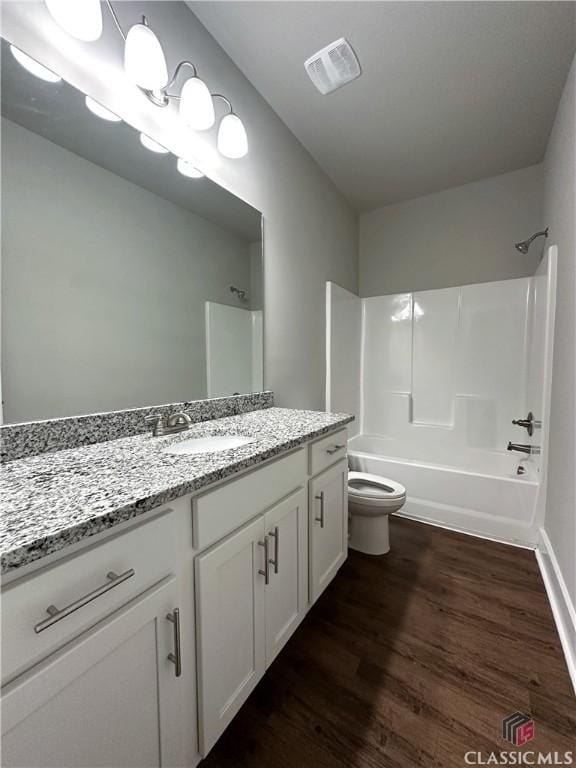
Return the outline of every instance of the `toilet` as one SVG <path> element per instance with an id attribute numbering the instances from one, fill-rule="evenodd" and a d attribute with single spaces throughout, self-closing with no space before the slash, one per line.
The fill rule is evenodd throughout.
<path id="1" fill-rule="evenodd" d="M 406 498 L 406 489 L 401 484 L 387 478 L 372 474 L 353 471 L 349 471 L 348 476 L 348 498 L 350 529 L 349 544 L 350 548 L 367 554 L 376 555 L 386 554 L 390 550 L 389 539 L 389 514 L 397 511 L 404 505 Z"/>

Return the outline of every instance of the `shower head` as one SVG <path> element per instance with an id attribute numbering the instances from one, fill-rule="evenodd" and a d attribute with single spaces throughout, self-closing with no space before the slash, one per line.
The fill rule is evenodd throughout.
<path id="1" fill-rule="evenodd" d="M 243 302 L 249 301 L 245 290 L 240 289 L 234 286 L 230 286 L 230 292 L 237 295 L 240 301 Z"/>
<path id="2" fill-rule="evenodd" d="M 515 247 L 519 252 L 523 254 L 527 254 L 530 246 L 533 240 L 540 236 L 548 237 L 548 228 L 545 229 L 534 234 L 529 238 L 527 240 L 516 243 Z"/>

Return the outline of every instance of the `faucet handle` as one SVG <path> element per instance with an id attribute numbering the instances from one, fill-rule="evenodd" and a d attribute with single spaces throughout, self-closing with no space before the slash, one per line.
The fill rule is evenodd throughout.
<path id="1" fill-rule="evenodd" d="M 145 417 L 145 423 L 152 425 L 152 430 L 154 435 L 157 436 L 162 434 L 164 429 L 164 425 L 163 414 L 152 414 Z"/>
<path id="2" fill-rule="evenodd" d="M 512 420 L 512 424 L 519 426 L 526 429 L 529 435 L 532 436 L 535 428 L 541 428 L 541 422 L 535 419 L 532 412 L 529 412 L 527 417 L 524 419 L 520 419 Z"/>

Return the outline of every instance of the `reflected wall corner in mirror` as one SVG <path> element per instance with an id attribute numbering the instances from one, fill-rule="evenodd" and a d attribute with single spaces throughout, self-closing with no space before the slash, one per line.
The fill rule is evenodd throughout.
<path id="1" fill-rule="evenodd" d="M 263 390 L 263 344 L 262 218 L 260 212 L 207 178 L 192 178 L 172 154 L 149 150 L 150 142 L 66 82 L 47 82 L 24 68 L 1 40 L 2 154 L 2 353 L 1 370 L 4 424 L 95 413 Z"/>

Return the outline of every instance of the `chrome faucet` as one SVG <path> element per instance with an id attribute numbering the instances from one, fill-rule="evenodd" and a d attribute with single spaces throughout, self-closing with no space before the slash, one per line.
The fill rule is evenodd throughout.
<path id="1" fill-rule="evenodd" d="M 152 431 L 154 436 L 162 436 L 177 433 L 189 429 L 193 423 L 189 415 L 184 412 L 177 412 L 168 416 L 165 421 L 163 414 L 154 414 L 146 417 L 146 422 L 152 424 Z"/>
<path id="2" fill-rule="evenodd" d="M 540 447 L 532 445 L 526 444 L 518 444 L 509 442 L 507 448 L 508 451 L 517 451 L 533 455 L 539 455 L 541 451 Z"/>

